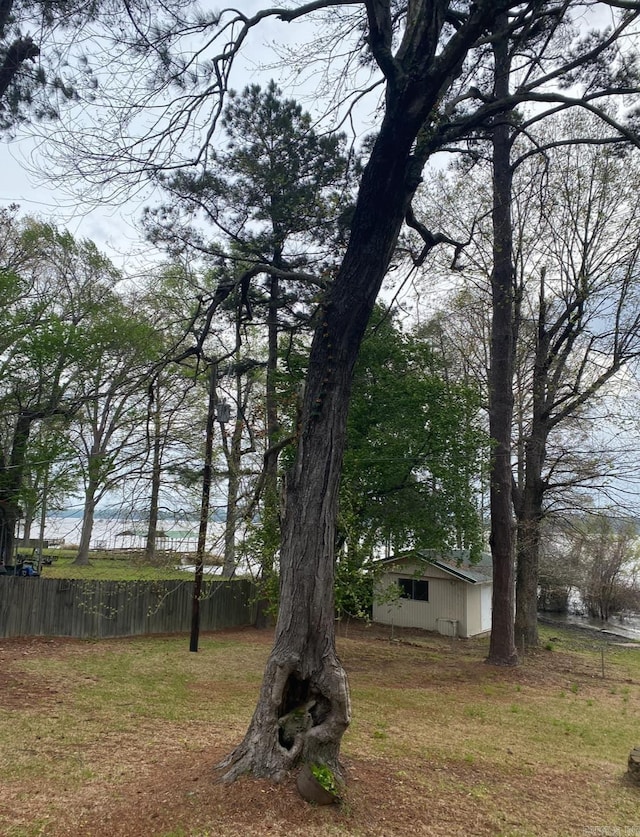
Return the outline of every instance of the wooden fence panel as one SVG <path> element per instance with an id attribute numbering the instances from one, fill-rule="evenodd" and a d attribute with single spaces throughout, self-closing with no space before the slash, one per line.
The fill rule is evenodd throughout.
<path id="1" fill-rule="evenodd" d="M 181 633 L 190 631 L 194 583 L 189 581 L 129 582 L 10 577 L 0 577 L 0 638 L 16 636 L 66 636 L 80 638 L 102 638 L 159 633 Z M 200 605 L 200 627 L 202 631 L 249 625 L 255 621 L 255 587 L 249 580 L 207 580 L 203 582 Z"/>

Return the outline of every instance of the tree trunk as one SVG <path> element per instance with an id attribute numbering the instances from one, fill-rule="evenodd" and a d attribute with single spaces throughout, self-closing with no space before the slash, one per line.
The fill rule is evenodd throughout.
<path id="1" fill-rule="evenodd" d="M 350 720 L 350 707 L 346 677 L 335 651 L 333 588 L 335 523 L 338 485 L 346 421 L 346 403 L 351 371 L 347 356 L 354 351 L 347 329 L 333 329 L 330 315 L 325 311 L 327 318 L 316 334 L 312 351 L 314 362 L 310 371 L 310 387 L 317 397 L 306 399 L 306 422 L 299 444 L 296 464 L 288 479 L 281 559 L 281 596 L 274 648 L 268 661 L 259 702 L 245 740 L 226 763 L 230 768 L 228 779 L 248 770 L 257 775 L 279 779 L 299 761 L 325 763 L 337 771 L 340 740 Z M 314 374 L 328 354 L 336 357 L 335 370 L 331 367 L 331 385 Z"/>
<path id="2" fill-rule="evenodd" d="M 539 555 L 543 509 L 544 487 L 542 476 L 548 430 L 541 418 L 539 406 L 540 402 L 534 395 L 534 413 L 532 427 L 525 446 L 526 463 L 524 488 L 514 505 L 517 519 L 517 555 L 515 632 L 517 641 L 529 647 L 536 647 L 539 643 L 537 614 L 539 569 Z"/>
<path id="3" fill-rule="evenodd" d="M 0 564 L 12 564 L 14 559 L 15 537 L 15 532 L 19 514 L 18 508 L 14 504 L 9 501 L 0 500 Z"/>
<path id="4" fill-rule="evenodd" d="M 518 663 L 514 638 L 514 530 L 512 518 L 512 498 L 511 441 L 513 406 L 514 298 L 514 278 L 512 248 L 513 236 L 511 210 L 512 193 L 511 144 L 511 128 L 506 117 L 499 117 L 492 131 L 493 161 L 493 266 L 491 281 L 492 291 L 491 356 L 489 375 L 489 419 L 492 450 L 490 469 L 491 547 L 493 567 L 492 625 L 488 662 L 497 665 L 514 665 Z M 495 90 L 497 98 L 508 94 L 510 68 L 506 39 L 494 43 L 495 67 Z M 501 29 L 506 22 L 501 15 L 497 26 Z"/>
<path id="5" fill-rule="evenodd" d="M 536 647 L 539 641 L 538 632 L 538 621 L 537 617 L 540 531 L 540 520 L 537 515 L 527 516 L 518 516 L 517 525 L 517 555 L 515 635 L 517 642 L 521 642 L 527 647 Z"/>
<path id="6" fill-rule="evenodd" d="M 205 443 L 199 527 L 194 579 L 194 586 L 192 604 L 192 618 L 190 642 L 190 652 L 198 652 L 200 624 L 200 601 L 203 577 L 203 567 L 208 527 L 213 469 L 213 442 L 216 412 L 217 396 L 217 363 L 211 363 L 209 374 L 209 389 L 205 437 Z"/>
<path id="7" fill-rule="evenodd" d="M 29 547 L 29 543 L 31 539 L 31 531 L 35 518 L 35 508 L 30 504 L 24 509 L 23 530 L 21 538 L 23 547 Z"/>
<path id="8" fill-rule="evenodd" d="M 149 515 L 145 547 L 145 560 L 152 563 L 156 554 L 156 546 L 159 511 L 158 507 L 159 502 L 161 479 L 161 447 L 161 417 L 160 394 L 160 381 L 156 385 L 156 392 L 153 421 L 154 431 L 152 468 L 151 475 L 151 488 L 149 504 Z"/>
<path id="9" fill-rule="evenodd" d="M 228 468 L 228 476 L 226 514 L 224 537 L 224 557 L 223 576 L 232 578 L 236 569 L 236 533 L 238 522 L 238 505 L 240 490 L 240 470 L 241 466 L 242 418 L 238 415 L 233 431 L 227 464 Z"/>
<path id="10" fill-rule="evenodd" d="M 351 373 L 349 357 L 355 351 L 348 327 L 333 330 L 333 321 L 339 318 L 325 310 L 326 317 L 314 339 L 309 386 L 316 398 L 306 398 L 306 421 L 299 443 L 296 463 L 288 479 L 280 565 L 280 604 L 274 648 L 268 661 L 259 702 L 245 740 L 225 764 L 230 767 L 228 779 L 250 770 L 255 775 L 279 779 L 298 762 L 322 762 L 339 772 L 338 757 L 341 737 L 350 720 L 350 706 L 346 677 L 335 651 L 333 587 L 335 526 L 338 484 L 344 443 L 347 402 Z M 335 358 L 335 367 L 331 367 L 331 381 L 317 378 L 327 354 Z"/>
<path id="11" fill-rule="evenodd" d="M 547 306 L 545 296 L 545 270 L 540 277 L 539 307 L 532 384 L 532 410 L 531 425 L 524 441 L 524 463 L 520 470 L 519 483 L 522 487 L 515 492 L 514 501 L 518 533 L 517 550 L 515 638 L 529 647 L 536 647 L 539 641 L 537 611 L 538 598 L 539 554 L 545 485 L 542 475 L 546 456 L 546 445 L 551 428 L 548 419 L 548 406 L 554 395 L 549 388 L 550 348 L 550 337 L 547 322 Z"/>
<path id="12" fill-rule="evenodd" d="M 258 704 L 244 740 L 220 766 L 227 768 L 225 778 L 229 781 L 246 772 L 280 779 L 299 762 L 322 762 L 338 773 L 340 742 L 351 716 L 347 678 L 335 652 L 334 561 L 338 491 L 353 371 L 364 332 L 389 263 L 410 198 L 419 182 L 410 153 L 421 119 L 407 102 L 399 101 L 395 113 L 388 112 L 363 175 L 349 243 L 343 263 L 319 313 L 310 355 L 295 465 L 286 479 L 280 562 L 280 603 L 273 650 L 269 658 Z"/>
<path id="13" fill-rule="evenodd" d="M 90 481 L 86 488 L 82 523 L 79 547 L 77 556 L 73 564 L 79 566 L 89 566 L 89 555 L 90 543 L 93 531 L 94 519 L 96 505 L 95 496 L 97 489 L 97 484 Z"/>
<path id="14" fill-rule="evenodd" d="M 8 465 L 0 469 L 0 563 L 12 563 L 14 558 L 15 534 L 17 525 L 21 512 L 18 502 L 19 493 L 22 486 L 26 453 L 32 424 L 36 417 L 34 413 L 22 412 L 18 415 L 12 438 Z"/>
<path id="15" fill-rule="evenodd" d="M 237 565 L 236 542 L 238 523 L 240 518 L 239 507 L 243 450 L 242 445 L 246 411 L 252 387 L 251 376 L 244 373 L 240 365 L 236 365 L 235 374 L 235 400 L 237 407 L 237 412 L 230 438 L 226 436 L 223 422 L 220 423 L 223 446 L 228 470 L 226 513 L 224 536 L 224 557 L 223 576 L 233 577 Z M 236 350 L 238 351 L 242 343 L 240 331 L 241 324 L 239 318 L 236 322 Z"/>

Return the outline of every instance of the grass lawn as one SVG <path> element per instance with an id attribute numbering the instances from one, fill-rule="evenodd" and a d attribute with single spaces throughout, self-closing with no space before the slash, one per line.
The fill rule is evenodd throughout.
<path id="1" fill-rule="evenodd" d="M 166 553 L 158 564 L 153 566 L 145 562 L 143 550 L 92 550 L 90 554 L 90 562 L 88 566 L 76 566 L 74 563 L 78 549 L 44 549 L 44 557 L 52 559 L 52 563 L 41 566 L 41 575 L 45 578 L 63 578 L 89 580 L 122 581 L 138 581 L 187 580 L 193 575 L 177 568 L 183 553 Z M 19 560 L 32 558 L 32 550 L 19 550 Z M 188 554 L 187 559 L 193 563 L 195 556 Z"/>
<path id="2" fill-rule="evenodd" d="M 214 765 L 239 742 L 252 714 L 272 636 L 251 629 L 204 635 L 198 654 L 188 653 L 188 637 L 150 638 L 93 642 L 38 638 L 0 641 L 0 693 L 5 711 L 0 718 L 0 764 L 4 765 L 0 813 L 0 833 L 9 837 L 243 837 L 247 835 L 386 837 L 427 834 L 436 837 L 512 837 L 640 834 L 640 789 L 626 781 L 626 760 L 632 747 L 640 744 L 640 648 L 605 647 L 603 678 L 600 640 L 543 628 L 545 649 L 530 655 L 518 669 L 497 669 L 484 664 L 485 641 L 456 641 L 426 633 L 408 632 L 392 642 L 385 628 L 357 626 L 339 638 L 339 651 L 350 677 L 354 719 L 341 748 L 349 784 L 342 805 L 320 809 L 301 801 L 292 779 L 281 785 L 246 777 L 231 785 L 217 783 Z"/>
<path id="3" fill-rule="evenodd" d="M 41 569 L 42 578 L 70 578 L 88 580 L 141 581 L 172 580 L 177 579 L 188 580 L 192 577 L 183 570 L 176 569 L 178 558 L 173 565 L 169 564 L 159 567 L 146 565 L 135 559 L 124 556 L 118 558 L 108 557 L 100 553 L 91 557 L 89 566 L 75 566 L 73 557 L 57 557 L 51 565 L 44 565 Z"/>

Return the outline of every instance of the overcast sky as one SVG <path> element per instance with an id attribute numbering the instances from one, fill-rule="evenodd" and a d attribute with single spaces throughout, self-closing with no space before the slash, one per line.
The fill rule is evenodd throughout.
<path id="1" fill-rule="evenodd" d="M 2 174 L 0 185 L 0 206 L 18 202 L 23 213 L 34 214 L 55 222 L 76 236 L 90 238 L 107 253 L 117 267 L 121 269 L 157 260 L 158 255 L 146 242 L 136 226 L 142 207 L 153 200 L 151 193 L 140 193 L 123 205 L 91 207 L 82 204 L 68 194 L 64 194 L 41 174 L 36 173 L 38 169 L 46 171 L 46 148 L 42 142 L 30 137 L 28 128 L 20 129 L 14 140 L 0 139 L 0 163 Z M 290 68 L 282 67 L 279 71 L 272 66 L 265 70 L 264 64 L 272 64 L 275 56 L 268 45 L 301 42 L 313 35 L 313 27 L 307 23 L 286 24 L 270 18 L 250 34 L 233 80 L 233 87 L 241 90 L 246 84 L 259 82 L 263 84 L 272 76 L 281 83 L 287 95 L 292 95 L 299 99 L 305 109 L 314 110 L 313 98 L 315 90 L 313 73 L 304 79 L 300 88 L 292 90 L 279 76 L 286 76 Z M 255 12 L 266 5 L 260 0 L 244 0 L 241 7 L 245 13 Z M 361 118 L 368 120 L 371 116 L 370 108 L 375 106 L 375 100 L 368 102 Z M 204 0 L 200 6 L 213 7 L 212 0 Z M 132 260 L 131 253 L 138 255 Z M 371 128 L 369 124 L 363 132 Z"/>
<path id="2" fill-rule="evenodd" d="M 47 171 L 44 142 L 30 137 L 30 127 L 19 128 L 15 139 L 0 138 L 0 207 L 17 202 L 24 214 L 36 214 L 67 228 L 74 235 L 91 239 L 112 258 L 117 267 L 124 268 L 132 251 L 141 254 L 138 263 L 146 258 L 157 259 L 135 225 L 143 206 L 153 201 L 152 193 L 141 193 L 124 205 L 90 208 L 69 196 L 47 181 L 46 176 L 36 174 L 37 169 Z M 279 49 L 286 45 L 297 48 L 297 54 L 301 54 L 300 44 L 313 38 L 316 33 L 315 25 L 305 20 L 285 23 L 274 18 L 265 20 L 251 32 L 245 43 L 245 48 L 236 61 L 232 84 L 233 89 L 240 90 L 250 83 L 266 84 L 273 77 L 282 87 L 286 95 L 296 98 L 306 110 L 316 113 L 315 100 L 322 70 L 321 65 L 311 65 L 311 69 L 296 76 L 292 86 L 294 71 L 291 63 L 274 67 L 279 58 L 272 47 L 275 43 Z M 357 120 L 358 134 L 370 131 L 377 95 L 361 107 Z M 260 0 L 244 0 L 239 6 L 245 14 L 251 14 L 269 5 Z M 200 6 L 209 9 L 219 8 L 220 4 L 211 0 L 201 0 Z M 41 126 L 37 130 L 46 135 L 47 126 Z M 49 128 L 55 132 L 55 122 Z"/>

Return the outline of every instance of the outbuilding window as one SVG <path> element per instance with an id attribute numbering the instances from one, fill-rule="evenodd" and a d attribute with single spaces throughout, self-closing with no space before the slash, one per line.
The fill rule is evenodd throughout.
<path id="1" fill-rule="evenodd" d="M 401 592 L 401 598 L 429 602 L 429 590 L 428 581 L 411 578 L 400 578 L 398 581 Z"/>

